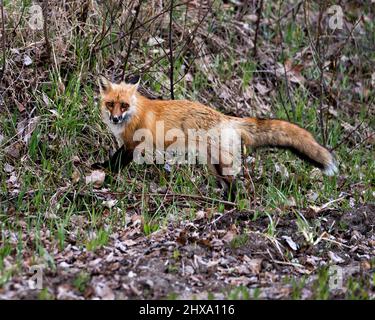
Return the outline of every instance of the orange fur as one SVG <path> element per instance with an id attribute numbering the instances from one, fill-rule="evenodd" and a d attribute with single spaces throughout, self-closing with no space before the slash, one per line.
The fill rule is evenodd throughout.
<path id="1" fill-rule="evenodd" d="M 199 129 L 208 130 L 214 128 L 222 128 L 231 127 L 238 131 L 244 144 L 251 147 L 274 146 L 291 148 L 302 154 L 324 169 L 327 174 L 331 175 L 337 172 L 334 158 L 328 150 L 317 143 L 309 132 L 289 122 L 280 120 L 263 120 L 255 118 L 238 118 L 225 115 L 209 107 L 199 103 L 185 100 L 151 100 L 141 95 L 137 90 L 137 85 L 131 85 L 123 83 L 114 84 L 102 77 L 101 82 L 101 106 L 103 118 L 108 124 L 106 118 L 110 113 L 105 103 L 111 101 L 116 106 L 110 111 L 112 115 L 119 114 L 119 106 L 122 101 L 130 105 L 127 121 L 119 126 L 118 141 L 123 143 L 126 149 L 133 150 L 139 142 L 133 142 L 134 132 L 138 129 L 148 129 L 152 134 L 156 144 L 156 123 L 163 120 L 165 132 L 176 128 L 182 130 L 187 137 L 188 129 Z M 221 162 L 217 165 L 208 165 L 215 175 L 221 176 L 223 166 Z M 164 146 L 168 147 L 173 141 L 164 141 Z M 111 128 L 114 133 L 117 127 L 110 124 Z M 233 177 L 226 177 L 226 181 L 232 181 Z"/>

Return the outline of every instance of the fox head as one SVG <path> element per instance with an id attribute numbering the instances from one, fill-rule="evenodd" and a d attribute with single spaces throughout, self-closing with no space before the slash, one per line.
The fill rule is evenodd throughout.
<path id="1" fill-rule="evenodd" d="M 101 104 L 100 104 L 103 116 L 108 116 L 109 121 L 113 124 L 121 124 L 127 121 L 134 111 L 136 107 L 138 83 L 136 84 L 127 84 L 124 82 L 117 84 L 111 82 L 102 75 L 99 79 L 99 84 L 101 99 Z"/>

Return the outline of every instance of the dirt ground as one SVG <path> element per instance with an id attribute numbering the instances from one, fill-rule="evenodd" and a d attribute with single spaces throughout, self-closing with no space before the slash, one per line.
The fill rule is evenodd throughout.
<path id="1" fill-rule="evenodd" d="M 120 229 L 113 233 L 107 245 L 95 252 L 78 249 L 73 238 L 70 243 L 61 253 L 57 248 L 47 248 L 56 264 L 55 270 L 47 267 L 43 270 L 43 290 L 31 289 L 29 281 L 31 274 L 27 271 L 21 276 L 16 276 L 0 290 L 0 299 L 36 299 L 42 296 L 63 299 L 157 299 L 168 298 L 187 299 L 196 298 L 200 299 L 249 298 L 283 299 L 296 298 L 324 298 L 324 289 L 330 298 L 344 298 L 351 289 L 347 284 L 350 277 L 366 285 L 371 299 L 375 297 L 375 288 L 371 278 L 374 274 L 375 236 L 375 205 L 371 204 L 343 212 L 328 210 L 320 212 L 303 212 L 310 222 L 319 217 L 321 235 L 310 245 L 305 238 L 298 230 L 295 219 L 290 219 L 294 213 L 278 215 L 277 236 L 268 236 L 264 231 L 268 224 L 268 217 L 260 217 L 252 222 L 253 213 L 228 210 L 225 214 L 209 217 L 203 212 L 193 221 L 171 221 L 163 228 L 147 237 L 140 230 L 142 222 L 139 215 L 129 215 L 127 229 Z M 328 279 L 320 271 L 330 265 L 338 267 L 342 272 L 342 287 L 332 289 L 321 283 Z M 77 225 L 83 222 L 77 219 Z"/>

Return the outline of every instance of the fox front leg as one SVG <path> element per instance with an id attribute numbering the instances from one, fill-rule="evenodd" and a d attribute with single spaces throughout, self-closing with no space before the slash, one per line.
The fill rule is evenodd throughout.
<path id="1" fill-rule="evenodd" d="M 90 167 L 93 169 L 107 169 L 113 172 L 119 171 L 130 163 L 133 159 L 133 150 L 127 150 L 123 147 L 120 147 L 113 155 L 110 159 L 102 163 L 95 163 Z"/>

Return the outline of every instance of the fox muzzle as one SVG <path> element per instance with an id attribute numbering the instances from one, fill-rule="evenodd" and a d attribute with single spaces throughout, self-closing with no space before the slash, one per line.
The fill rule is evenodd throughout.
<path id="1" fill-rule="evenodd" d="M 122 122 L 124 117 L 122 116 L 124 115 L 114 116 L 110 115 L 110 122 L 111 120 L 114 124 L 118 124 Z"/>

